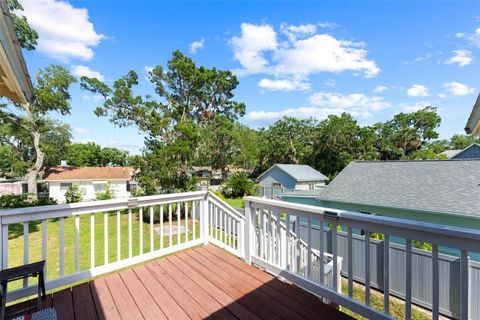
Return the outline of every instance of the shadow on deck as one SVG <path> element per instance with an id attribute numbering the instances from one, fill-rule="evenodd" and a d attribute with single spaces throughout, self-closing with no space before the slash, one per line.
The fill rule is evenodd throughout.
<path id="1" fill-rule="evenodd" d="M 43 303 L 45 307 L 54 306 L 59 319 L 279 319 L 351 319 L 349 316 L 321 302 L 318 298 L 295 286 L 281 281 L 273 276 L 245 263 L 239 259 L 212 245 L 209 245 L 188 250 L 138 266 L 115 273 L 48 295 Z M 14 316 L 17 311 L 27 308 L 29 301 L 7 307 L 7 315 Z"/>

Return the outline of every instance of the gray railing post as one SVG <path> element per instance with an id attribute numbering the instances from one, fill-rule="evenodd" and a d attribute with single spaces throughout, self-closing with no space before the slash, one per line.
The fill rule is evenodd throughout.
<path id="1" fill-rule="evenodd" d="M 241 241 L 242 242 L 244 243 L 243 249 L 244 253 L 244 258 L 246 263 L 251 264 L 251 254 L 253 238 L 253 234 L 255 231 L 252 225 L 252 213 L 251 202 L 248 200 L 246 200 L 245 207 L 245 227 L 241 229 L 244 230 Z"/>

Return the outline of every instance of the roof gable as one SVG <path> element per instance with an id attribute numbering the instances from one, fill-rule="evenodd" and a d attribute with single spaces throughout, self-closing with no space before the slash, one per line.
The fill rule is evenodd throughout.
<path id="1" fill-rule="evenodd" d="M 281 170 L 298 182 L 317 181 L 325 181 L 330 179 L 321 173 L 313 168 L 307 165 L 287 164 L 275 164 L 259 176 L 257 179 L 260 179 L 273 169 L 277 168 Z"/>
<path id="2" fill-rule="evenodd" d="M 430 160 L 428 161 L 387 161 L 365 162 L 352 162 L 333 180 L 319 196 L 320 200 L 344 202 L 423 210 L 480 216 L 480 160 Z"/>

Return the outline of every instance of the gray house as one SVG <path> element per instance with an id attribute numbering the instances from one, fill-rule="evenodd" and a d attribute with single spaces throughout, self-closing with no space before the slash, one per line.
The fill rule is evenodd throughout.
<path id="1" fill-rule="evenodd" d="M 301 190 L 313 190 L 322 188 L 328 180 L 328 177 L 327 177 L 318 171 L 307 165 L 283 164 L 276 164 L 260 175 L 257 179 L 259 186 L 262 191 L 260 195 L 273 197 L 278 194 L 286 191 Z"/>
<path id="2" fill-rule="evenodd" d="M 480 144 L 476 143 L 474 143 L 464 149 L 460 150 L 447 150 L 441 153 L 440 154 L 440 155 L 444 155 L 449 159 L 454 159 L 452 160 L 461 159 L 480 159 Z"/>
<path id="3" fill-rule="evenodd" d="M 464 160 L 389 161 L 352 162 L 318 195 L 319 205 L 339 209 L 414 220 L 456 226 L 480 229 L 480 160 Z"/>

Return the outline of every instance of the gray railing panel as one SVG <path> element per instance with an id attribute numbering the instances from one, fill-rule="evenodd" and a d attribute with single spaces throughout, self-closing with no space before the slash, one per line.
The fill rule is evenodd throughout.
<path id="1" fill-rule="evenodd" d="M 460 310 L 459 281 L 459 258 L 439 253 L 439 284 L 440 312 L 446 316 L 458 318 Z M 428 309 L 432 308 L 432 257 L 430 252 L 413 248 L 412 253 L 412 302 Z M 405 298 L 405 263 L 406 257 L 404 244 L 390 243 L 390 293 L 399 298 Z M 370 239 L 370 275 L 371 287 L 383 290 L 383 241 L 375 239 Z M 470 261 L 469 277 L 470 299 L 470 319 L 480 319 L 480 262 Z M 352 242 L 353 256 L 353 279 L 360 283 L 364 283 L 365 275 L 364 237 L 354 233 Z M 338 255 L 342 257 L 344 265 L 348 265 L 348 233 L 343 231 L 337 231 Z M 325 251 L 331 253 L 331 230 L 325 227 L 324 234 Z M 302 220 L 300 231 L 301 238 L 306 241 L 307 233 L 307 225 Z M 313 232 L 312 238 L 313 249 L 318 249 L 319 232 Z M 348 268 L 342 268 L 342 276 L 348 276 Z M 315 230 L 319 230 L 318 226 L 311 226 Z"/>

